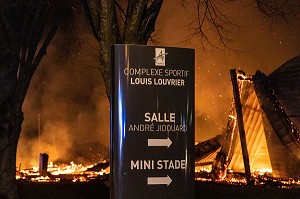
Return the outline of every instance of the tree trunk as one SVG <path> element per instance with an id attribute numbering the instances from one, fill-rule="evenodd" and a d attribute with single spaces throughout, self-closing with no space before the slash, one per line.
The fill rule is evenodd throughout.
<path id="1" fill-rule="evenodd" d="M 23 121 L 23 113 L 19 110 L 15 111 L 13 104 L 13 99 L 9 99 L 1 105 L 0 110 L 0 161 L 1 159 L 0 166 L 0 199 L 17 199 L 18 197 L 17 193 L 16 178 L 15 179 L 16 171 L 16 158 L 17 146 L 21 130 L 21 125 Z"/>
<path id="2" fill-rule="evenodd" d="M 54 36 L 58 27 L 60 19 L 68 15 L 69 6 L 68 1 L 63 1 L 59 0 L 55 1 L 39 0 L 13 1 L 5 0 L 0 2 L 0 94 L 0 199 L 17 199 L 16 172 L 16 156 L 17 146 L 21 130 L 23 119 L 22 107 L 31 79 L 41 60 L 46 53 L 46 49 Z"/>
<path id="3" fill-rule="evenodd" d="M 116 17 L 114 1 L 110 1 L 102 0 L 100 2 L 100 8 L 99 13 L 101 17 L 100 16 L 100 21 L 101 27 L 98 33 L 99 40 L 100 46 L 100 70 L 104 80 L 106 91 L 106 93 L 109 100 L 110 96 L 110 45 L 112 44 L 119 43 L 120 41 L 119 28 L 116 19 Z"/>
<path id="4" fill-rule="evenodd" d="M 128 43 L 131 44 L 146 44 L 155 28 L 155 23 L 163 2 L 163 0 L 155 0 L 151 1 L 143 0 L 131 0 L 127 1 L 127 11 L 123 10 L 120 2 L 116 1 L 98 0 L 81 0 L 81 4 L 93 34 L 100 44 L 100 51 L 99 55 L 100 59 L 100 69 L 104 82 L 108 99 L 110 99 L 110 72 L 111 68 L 110 57 L 110 46 L 114 44 Z M 121 14 L 117 16 L 116 8 L 117 4 L 117 9 Z"/>

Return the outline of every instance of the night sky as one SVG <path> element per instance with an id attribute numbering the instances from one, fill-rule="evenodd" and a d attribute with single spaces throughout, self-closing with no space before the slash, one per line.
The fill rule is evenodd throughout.
<path id="1" fill-rule="evenodd" d="M 107 149 L 90 162 L 97 161 L 102 158 L 108 158 L 107 153 L 109 142 L 109 106 L 100 72 L 97 68 L 98 62 L 98 45 L 89 31 L 83 16 L 76 18 L 77 30 L 71 34 L 73 39 L 61 42 L 70 35 L 66 30 L 58 32 L 34 76 L 23 107 L 24 119 L 18 150 L 17 164 L 21 163 L 25 166 L 37 165 L 39 153 L 49 153 L 49 161 L 74 159 L 79 162 L 87 162 L 86 157 L 81 157 L 82 150 L 93 150 L 90 146 L 100 143 L 102 147 Z M 238 3 L 229 3 L 222 5 L 224 12 L 237 26 L 232 28 L 228 37 L 233 40 L 227 44 L 234 50 L 220 50 L 208 48 L 204 51 L 198 37 L 187 40 L 194 27 L 191 23 L 195 17 L 194 5 L 188 4 L 184 10 L 181 5 L 169 0 L 164 3 L 159 16 L 154 36 L 157 45 L 162 45 L 192 48 L 196 48 L 196 126 L 195 139 L 200 142 L 221 133 L 226 126 L 228 113 L 232 97 L 232 91 L 229 71 L 234 68 L 243 70 L 248 74 L 254 74 L 258 69 L 268 75 L 288 60 L 300 54 L 300 20 L 293 16 L 287 23 L 280 20 L 269 21 L 245 0 Z M 38 113 L 41 120 L 40 137 L 38 129 Z M 214 34 L 210 33 L 211 38 L 214 42 Z M 76 12 L 81 15 L 81 10 Z"/>

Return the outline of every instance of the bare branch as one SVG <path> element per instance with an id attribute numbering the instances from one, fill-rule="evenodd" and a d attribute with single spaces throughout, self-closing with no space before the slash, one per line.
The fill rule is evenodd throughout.
<path id="1" fill-rule="evenodd" d="M 21 50 L 27 51 L 27 56 L 25 65 L 31 65 L 34 58 L 35 53 L 44 29 L 46 25 L 46 23 L 40 23 L 41 19 L 44 19 L 44 16 L 41 15 L 43 14 L 47 15 L 48 11 L 46 11 L 43 9 L 42 8 L 42 3 L 40 0 L 40 2 L 37 9 L 32 23 L 30 28 L 30 32 L 27 39 L 27 46 L 24 47 L 26 48 Z"/>
<path id="2" fill-rule="evenodd" d="M 49 32 L 48 33 L 42 45 L 35 58 L 33 63 L 32 64 L 32 68 L 35 69 L 38 65 L 40 62 L 42 58 L 46 53 L 46 50 L 48 46 L 53 38 L 56 32 L 59 25 L 59 21 L 57 20 L 55 20 L 55 21 L 52 25 Z"/>
<path id="3" fill-rule="evenodd" d="M 122 22 L 125 22 L 126 14 L 125 12 L 119 3 L 115 0 L 116 9 L 117 7 L 119 11 L 120 11 L 122 20 L 124 21 Z"/>
<path id="4" fill-rule="evenodd" d="M 95 4 L 90 3 L 90 1 L 88 0 L 80 0 L 82 8 L 84 12 L 90 27 L 93 34 L 99 42 L 100 39 L 98 33 L 98 32 L 100 28 L 100 17 L 98 12 L 96 8 L 94 8 Z M 96 17 L 95 15 L 96 12 Z"/>
<path id="5" fill-rule="evenodd" d="M 22 51 L 27 52 L 27 59 L 25 63 L 20 67 L 21 72 L 21 76 L 18 83 L 16 90 L 15 97 L 16 95 L 16 100 L 17 108 L 21 108 L 24 100 L 32 77 L 39 64 L 43 57 L 46 53 L 46 50 L 54 36 L 56 32 L 59 25 L 59 20 L 55 17 L 50 29 L 47 33 L 45 38 L 41 45 L 40 49 L 37 51 L 38 44 L 41 42 L 41 36 L 45 27 L 45 20 L 49 21 L 47 16 L 54 16 L 61 10 L 56 10 L 49 14 L 50 10 L 44 10 L 45 14 L 45 18 L 40 18 L 40 13 L 38 13 L 42 10 L 37 10 L 36 15 L 38 16 L 36 23 L 32 23 L 31 33 L 33 33 L 32 37 L 29 42 Z"/>
<path id="6" fill-rule="evenodd" d="M 299 14 L 300 12 L 300 1 L 298 0 L 275 0 L 271 1 L 267 0 L 255 0 L 254 4 L 255 3 L 258 9 L 263 15 L 267 17 L 267 19 L 272 19 L 270 20 L 278 19 L 286 21 L 292 16 L 295 16 Z"/>
<path id="7" fill-rule="evenodd" d="M 141 23 L 138 38 L 141 44 L 147 44 L 149 38 L 154 31 L 155 30 L 155 26 L 156 20 L 160 11 L 161 5 L 162 7 L 163 0 L 154 0 L 151 4 L 148 9 L 145 10 L 141 18 Z"/>
<path id="8" fill-rule="evenodd" d="M 127 7 L 127 13 L 125 22 L 124 27 L 123 35 L 123 39 L 122 39 L 124 43 L 129 43 L 133 44 L 137 42 L 136 39 L 138 35 L 139 27 L 139 26 L 141 22 L 141 17 L 147 5 L 147 0 L 129 0 L 128 5 L 131 5 Z"/>
<path id="9" fill-rule="evenodd" d="M 195 0 L 197 8 L 196 13 L 196 20 L 192 23 L 194 27 L 195 26 L 193 34 L 190 37 L 190 39 L 195 36 L 199 37 L 202 44 L 203 50 L 207 50 L 207 47 L 214 49 L 237 51 L 232 49 L 228 44 L 233 40 L 228 37 L 231 33 L 233 29 L 238 27 L 238 25 L 234 24 L 230 18 L 224 14 L 220 8 L 220 1 L 212 0 Z M 234 0 L 223 0 L 222 2 L 227 3 L 231 3 L 236 1 Z"/>

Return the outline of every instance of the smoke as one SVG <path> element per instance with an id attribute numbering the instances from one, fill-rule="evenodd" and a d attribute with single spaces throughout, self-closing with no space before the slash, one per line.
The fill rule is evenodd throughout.
<path id="1" fill-rule="evenodd" d="M 24 118 L 21 135 L 18 147 L 17 164 L 22 164 L 22 167 L 28 167 L 37 166 L 40 152 L 49 154 L 49 161 L 58 162 L 68 162 L 73 161 L 85 164 L 96 163 L 109 157 L 108 146 L 109 148 L 109 106 L 107 97 L 104 95 L 105 91 L 100 72 L 98 68 L 98 45 L 94 38 L 90 33 L 84 19 L 80 18 L 78 22 L 79 26 L 72 30 L 72 32 L 61 29 L 57 34 L 48 49 L 47 54 L 43 59 L 36 72 L 33 78 L 23 106 Z"/>
<path id="2" fill-rule="evenodd" d="M 20 139 L 19 144 L 19 151 L 20 163 L 24 166 L 38 166 L 39 153 L 46 153 L 51 155 L 51 160 L 64 159 L 68 159 L 71 153 L 72 142 L 72 138 L 67 125 L 63 124 L 56 123 L 56 125 L 51 124 L 47 122 L 44 126 L 44 133 L 41 134 L 41 136 L 38 136 L 31 139 Z"/>
<path id="3" fill-rule="evenodd" d="M 228 116 L 228 112 L 231 105 L 233 94 L 230 77 L 230 69 L 242 69 L 249 75 L 255 73 L 258 69 L 268 75 L 282 64 L 300 53 L 300 38 L 298 34 L 300 30 L 300 21 L 296 18 L 289 18 L 289 21 L 268 21 L 258 10 L 251 1 L 237 1 L 230 3 L 221 1 L 215 3 L 220 5 L 221 10 L 232 22 L 238 26 L 232 27 L 226 36 L 229 40 L 227 43 L 232 50 L 221 51 L 217 49 L 204 51 L 198 36 L 190 37 L 195 30 L 195 19 L 197 14 L 193 3 L 188 4 L 184 7 L 179 3 L 175 3 L 172 1 L 167 1 L 163 5 L 156 28 L 158 32 L 155 39 L 161 45 L 195 48 L 196 58 L 195 76 L 196 80 L 195 90 L 196 124 L 195 139 L 198 141 L 203 141 L 213 137 L 221 133 L 227 124 Z M 218 43 L 215 38 L 215 34 L 209 36 L 213 43 L 222 50 L 222 44 Z M 206 30 L 211 31 L 205 26 Z M 195 2 L 191 0 L 186 2 Z"/>
<path id="4" fill-rule="evenodd" d="M 89 31 L 84 18 L 79 19 L 79 29 L 70 38 L 69 31 L 61 30 L 50 46 L 31 83 L 23 108 L 25 118 L 18 148 L 17 164 L 21 163 L 25 166 L 37 165 L 39 153 L 49 153 L 49 161 L 65 161 L 72 160 L 82 162 L 97 162 L 108 157 L 109 133 L 109 106 L 104 87 L 98 66 L 98 45 Z M 256 70 L 260 70 L 268 74 L 289 59 L 299 54 L 300 50 L 300 21 L 292 19 L 289 23 L 273 22 L 265 21 L 261 14 L 252 6 L 245 1 L 230 3 L 223 3 L 222 8 L 234 23 L 240 25 L 228 35 L 232 40 L 228 45 L 237 51 L 203 51 L 201 43 L 197 37 L 188 39 L 194 30 L 191 22 L 195 19 L 194 4 L 189 4 L 183 9 L 182 4 L 171 1 L 165 1 L 161 10 L 156 27 L 155 42 L 160 45 L 195 48 L 196 52 L 195 84 L 196 96 L 195 100 L 196 114 L 196 141 L 202 141 L 210 138 L 220 133 L 226 127 L 228 114 L 232 99 L 232 89 L 229 71 L 233 68 L 244 70 L 248 74 L 254 74 Z M 40 114 L 40 137 L 38 129 L 38 114 Z"/>

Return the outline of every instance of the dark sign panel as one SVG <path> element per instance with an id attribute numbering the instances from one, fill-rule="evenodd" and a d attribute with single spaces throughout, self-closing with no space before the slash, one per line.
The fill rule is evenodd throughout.
<path id="1" fill-rule="evenodd" d="M 194 195 L 194 74 L 194 49 L 135 45 L 113 45 L 112 50 L 112 87 L 111 110 L 111 198 L 118 199 L 166 199 L 170 198 L 193 199 Z"/>

